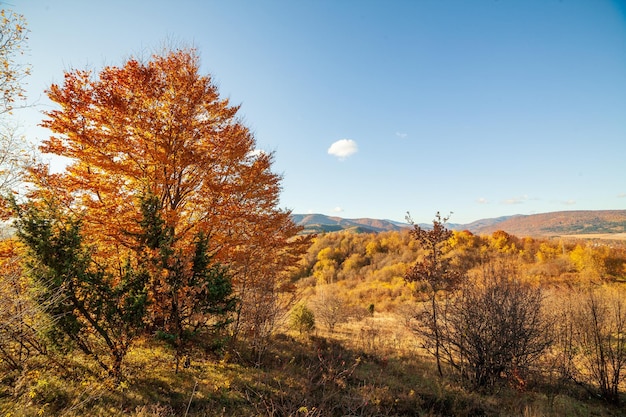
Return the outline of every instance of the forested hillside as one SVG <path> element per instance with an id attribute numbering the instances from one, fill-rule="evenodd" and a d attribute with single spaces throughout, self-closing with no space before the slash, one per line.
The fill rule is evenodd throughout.
<path id="1" fill-rule="evenodd" d="M 366 307 L 373 302 L 380 311 L 390 311 L 412 298 L 414 289 L 407 285 L 404 278 L 407 271 L 420 256 L 418 245 L 410 236 L 409 230 L 398 232 L 389 232 L 374 234 L 358 234 L 347 231 L 318 235 L 303 258 L 296 276 L 303 279 L 302 286 L 309 289 L 318 286 L 330 285 L 340 287 L 349 300 L 359 300 L 361 306 Z M 465 270 L 472 270 L 495 258 L 502 256 L 527 280 L 539 286 L 551 287 L 560 285 L 581 286 L 591 282 L 613 282 L 618 283 L 626 281 L 626 243 L 616 242 L 609 244 L 600 244 L 576 239 L 520 238 L 499 230 L 489 235 L 475 235 L 467 231 L 453 231 L 448 253 L 454 265 Z"/>
<path id="2" fill-rule="evenodd" d="M 193 415 L 342 415 L 348 412 L 374 416 L 446 415 L 533 416 L 587 415 L 620 416 L 624 389 L 623 369 L 626 317 L 623 309 L 626 274 L 626 247 L 622 245 L 600 245 L 579 240 L 519 238 L 501 231 L 488 235 L 474 235 L 466 231 L 447 231 L 443 225 L 443 241 L 433 240 L 447 266 L 442 277 L 456 277 L 433 293 L 433 282 L 419 276 L 420 265 L 429 270 L 430 251 L 416 236 L 415 230 L 365 234 L 346 231 L 317 235 L 290 275 L 291 286 L 270 307 L 276 319 L 264 333 L 237 334 L 235 322 L 226 326 L 220 342 L 199 334 L 184 352 L 183 363 L 177 368 L 176 345 L 141 332 L 129 347 L 121 368 L 121 378 L 110 378 L 98 370 L 97 358 L 69 345 L 59 351 L 47 336 L 30 332 L 45 323 L 46 311 L 35 308 L 26 292 L 5 307 L 5 314 L 14 314 L 1 336 L 2 364 L 6 372 L 1 403 L 5 409 L 24 410 L 11 415 L 32 415 L 42 412 L 84 416 L 88 409 L 101 415 L 167 416 L 184 414 Z M 437 300 L 441 370 L 436 367 L 430 300 Z M 3 292 L 8 293 L 19 280 L 19 270 L 7 276 L 8 268 L 17 266 L 5 249 Z M 454 344 L 465 325 L 478 330 L 485 324 L 499 330 L 495 333 L 477 333 L 463 345 Z M 488 368 L 476 361 L 477 347 L 500 366 Z M 609 339 L 588 339 L 595 333 Z M 499 336 L 514 334 L 508 341 Z"/>

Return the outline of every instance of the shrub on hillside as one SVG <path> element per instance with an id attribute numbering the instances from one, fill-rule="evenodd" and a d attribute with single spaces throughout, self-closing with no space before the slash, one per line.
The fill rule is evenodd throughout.
<path id="1" fill-rule="evenodd" d="M 290 323 L 292 328 L 296 330 L 301 334 L 303 333 L 307 333 L 314 329 L 315 325 L 315 316 L 312 310 L 311 310 L 304 304 L 302 303 L 295 306 L 292 311 L 290 317 Z"/>
<path id="2" fill-rule="evenodd" d="M 481 281 L 469 283 L 463 287 L 458 298 L 454 299 L 444 314 L 444 346 L 450 363 L 460 372 L 462 376 L 477 386 L 490 386 L 504 376 L 518 384 L 525 384 L 525 374 L 533 363 L 540 358 L 551 343 L 548 336 L 547 323 L 543 315 L 543 298 L 541 290 L 521 281 L 507 265 L 498 264 L 486 268 L 484 277 Z"/>

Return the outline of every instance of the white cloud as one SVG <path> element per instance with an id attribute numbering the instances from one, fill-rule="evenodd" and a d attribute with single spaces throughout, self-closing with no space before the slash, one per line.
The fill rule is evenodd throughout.
<path id="1" fill-rule="evenodd" d="M 403 139 L 407 137 L 408 135 L 407 133 L 401 132 L 396 132 L 395 135 L 400 138 Z"/>
<path id="2" fill-rule="evenodd" d="M 503 201 L 504 204 L 512 205 L 515 204 L 522 204 L 528 200 L 528 196 L 526 195 L 523 196 L 510 198 L 506 200 Z"/>
<path id="3" fill-rule="evenodd" d="M 477 203 L 482 204 L 488 204 L 488 200 L 482 197 L 476 200 Z"/>
<path id="4" fill-rule="evenodd" d="M 562 201 L 562 204 L 567 205 L 575 205 L 576 203 L 576 201 L 572 199 L 566 201 Z"/>
<path id="5" fill-rule="evenodd" d="M 334 213 L 340 213 L 344 211 L 345 210 L 341 207 L 338 206 L 336 207 L 332 210 Z"/>
<path id="6" fill-rule="evenodd" d="M 342 139 L 335 142 L 330 146 L 328 150 L 328 154 L 338 157 L 341 160 L 343 160 L 350 156 L 354 154 L 359 150 L 357 144 L 354 140 L 348 139 Z"/>
<path id="7" fill-rule="evenodd" d="M 626 193 L 621 193 L 620 195 L 619 193 L 617 197 L 620 198 L 626 198 Z"/>

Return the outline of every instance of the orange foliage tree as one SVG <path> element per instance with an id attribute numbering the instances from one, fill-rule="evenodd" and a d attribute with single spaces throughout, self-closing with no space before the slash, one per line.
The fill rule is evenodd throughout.
<path id="1" fill-rule="evenodd" d="M 43 152 L 70 158 L 64 173 L 52 174 L 45 165 L 32 169 L 33 199 L 50 193 L 69 210 L 80 214 L 83 239 L 97 264 L 105 267 L 108 273 L 121 274 L 127 262 L 151 264 L 151 316 L 156 324 L 170 320 L 191 302 L 184 302 L 194 284 L 194 261 L 199 244 L 212 262 L 227 266 L 236 290 L 244 297 L 254 289 L 270 287 L 275 292 L 284 289 L 280 278 L 302 252 L 304 240 L 294 237 L 299 230 L 292 222 L 289 211 L 278 208 L 281 177 L 270 170 L 274 155 L 257 151 L 254 136 L 237 116 L 239 108 L 220 96 L 210 77 L 199 73 L 199 58 L 193 49 L 168 50 L 146 62 L 131 57 L 122 67 L 107 66 L 95 78 L 91 71 L 75 70 L 66 72 L 62 86 L 54 83 L 46 93 L 60 108 L 48 111 L 42 125 L 55 133 L 40 146 Z M 146 244 L 146 201 L 150 202 L 152 227 L 166 247 Z M 191 313 L 188 319 L 198 321 Z"/>

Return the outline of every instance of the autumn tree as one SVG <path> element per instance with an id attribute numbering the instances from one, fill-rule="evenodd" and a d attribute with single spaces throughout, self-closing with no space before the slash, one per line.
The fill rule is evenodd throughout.
<path id="1" fill-rule="evenodd" d="M 317 261 L 314 267 L 314 272 L 313 274 L 320 285 L 327 284 L 332 284 L 336 279 L 337 271 L 339 268 L 339 261 L 337 258 L 338 250 L 328 247 L 326 247 L 317 254 Z"/>
<path id="2" fill-rule="evenodd" d="M 329 332 L 333 333 L 337 324 L 345 322 L 350 318 L 350 310 L 347 302 L 337 291 L 337 287 L 332 284 L 323 286 L 317 290 L 316 296 L 312 302 L 313 311 L 317 320 L 322 323 L 328 328 Z"/>
<path id="3" fill-rule="evenodd" d="M 287 211 L 278 208 L 281 177 L 271 171 L 273 155 L 257 150 L 253 135 L 237 116 L 239 108 L 220 96 L 210 77 L 200 74 L 200 61 L 194 50 L 181 49 L 166 51 L 146 62 L 131 58 L 121 67 L 107 66 L 95 77 L 90 71 L 74 70 L 66 73 L 63 84 L 53 84 L 47 92 L 50 99 L 60 107 L 47 112 L 42 125 L 55 134 L 43 142 L 41 151 L 69 158 L 70 162 L 62 174 L 51 174 L 43 165 L 31 170 L 35 187 L 32 198 L 43 192 L 55 194 L 68 211 L 80 214 L 82 238 L 91 249 L 91 258 L 107 272 L 118 276 L 129 259 L 136 265 L 148 251 L 160 251 L 136 240 L 142 233 L 142 196 L 153 196 L 163 242 L 172 255 L 152 254 L 153 260 L 161 256 L 162 268 L 153 270 L 149 281 L 150 317 L 168 317 L 172 312 L 170 281 L 185 276 L 185 285 L 192 285 L 193 266 L 197 259 L 197 246 L 201 240 L 210 263 L 226 266 L 236 294 L 245 305 L 247 297 L 261 288 L 265 294 L 276 294 L 289 288 L 284 285 L 284 275 L 303 250 L 302 239 L 295 237 L 298 231 Z M 277 297 L 269 296 L 257 301 L 261 303 L 273 303 Z"/>
<path id="4" fill-rule="evenodd" d="M 605 246 L 592 247 L 585 245 L 577 244 L 569 254 L 569 258 L 573 263 L 576 269 L 580 274 L 581 278 L 583 278 L 587 281 L 598 281 L 605 278 L 606 272 L 604 265 L 605 264 L 605 260 L 608 256 L 608 248 Z"/>
<path id="5" fill-rule="evenodd" d="M 473 234 L 467 230 L 461 231 L 453 231 L 449 241 L 450 254 L 453 264 L 460 270 L 466 271 L 478 265 L 482 260 L 484 254 L 484 250 L 481 250 L 481 238 Z"/>
<path id="6" fill-rule="evenodd" d="M 448 241 L 454 233 L 445 227 L 448 217 L 442 218 L 438 212 L 433 221 L 433 228 L 428 230 L 421 227 L 407 215 L 407 219 L 413 226 L 411 235 L 425 252 L 425 256 L 417 261 L 406 273 L 405 280 L 409 282 L 419 282 L 426 286 L 430 306 L 428 312 L 421 317 L 426 330 L 423 334 L 433 345 L 433 353 L 436 359 L 439 374 L 442 375 L 441 358 L 442 331 L 441 327 L 440 308 L 438 301 L 439 293 L 452 287 L 461 279 L 461 274 L 452 267 L 450 258 L 445 256 L 445 249 Z"/>
<path id="7" fill-rule="evenodd" d="M 487 240 L 490 247 L 497 251 L 497 253 L 509 254 L 516 253 L 518 249 L 516 241 L 518 240 L 515 236 L 511 235 L 506 232 L 502 230 L 497 230 L 490 235 Z"/>

